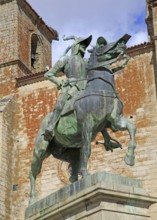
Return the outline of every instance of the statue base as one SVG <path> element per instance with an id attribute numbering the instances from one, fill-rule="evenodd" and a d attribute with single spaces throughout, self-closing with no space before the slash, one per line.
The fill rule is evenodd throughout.
<path id="1" fill-rule="evenodd" d="M 30 220 L 44 219 L 47 220 L 78 220 L 115 220 L 119 219 L 124 220 L 146 220 L 150 219 L 149 211 L 148 210 L 149 206 L 157 202 L 157 198 L 148 195 L 142 187 L 141 182 L 138 180 L 131 179 L 127 177 L 119 176 L 103 172 L 90 175 L 86 178 L 69 185 L 50 195 L 30 206 L 26 209 L 25 214 L 25 219 Z"/>

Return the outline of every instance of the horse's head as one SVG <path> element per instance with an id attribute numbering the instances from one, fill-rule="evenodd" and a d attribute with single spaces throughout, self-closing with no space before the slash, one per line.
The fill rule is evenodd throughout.
<path id="1" fill-rule="evenodd" d="M 106 43 L 108 42 L 102 37 L 99 37 L 97 40 L 96 46 L 90 51 L 89 51 L 91 54 L 89 59 L 88 68 L 91 69 L 99 69 L 107 66 L 117 61 L 119 57 L 125 55 L 126 53 L 126 44 L 128 40 L 129 40 L 131 36 L 127 34 L 126 34 L 118 40 L 114 42 L 110 43 Z"/>

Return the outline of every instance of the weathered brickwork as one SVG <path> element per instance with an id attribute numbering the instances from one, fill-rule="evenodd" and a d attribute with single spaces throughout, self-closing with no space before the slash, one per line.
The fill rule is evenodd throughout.
<path id="1" fill-rule="evenodd" d="M 17 71 L 17 67 L 12 64 L 13 61 L 17 60 L 18 54 L 17 44 L 18 40 L 17 35 L 17 5 L 15 1 L 11 1 L 13 2 L 8 2 L 5 4 L 1 4 L 0 7 L 0 48 L 1 46 L 0 53 L 0 89 L 1 87 L 0 95 L 0 99 L 3 95 L 7 95 L 15 91 L 15 79 L 18 75 Z"/>
<path id="2" fill-rule="evenodd" d="M 24 208 L 28 205 L 29 191 L 29 178 L 28 180 L 29 169 L 31 162 L 35 136 L 40 125 L 41 121 L 48 112 L 52 111 L 57 99 L 58 93 L 56 89 L 52 83 L 45 81 L 34 84 L 22 87 L 19 88 L 18 95 L 18 101 L 17 99 L 18 106 L 18 110 L 17 114 L 18 122 L 16 141 L 17 145 L 19 158 L 18 165 L 18 175 L 19 177 L 17 181 L 18 187 L 18 194 L 21 195 L 14 198 L 15 210 L 14 209 L 15 214 L 16 218 L 20 220 L 21 216 L 23 217 L 24 212 Z M 39 197 L 42 197 L 49 194 L 49 190 L 54 191 L 59 187 L 62 187 L 63 185 L 57 176 L 57 161 L 49 157 L 45 162 L 43 166 L 43 174 L 38 176 L 37 185 L 37 190 Z M 18 216 L 16 214 L 17 209 L 18 211 Z M 19 214 L 20 210 L 20 216 Z"/>
<path id="3" fill-rule="evenodd" d="M 41 121 L 48 112 L 52 111 L 58 96 L 58 92 L 52 83 L 40 78 L 41 81 L 37 82 L 35 78 L 29 74 L 38 70 L 44 72 L 46 64 L 51 66 L 51 47 L 50 43 L 52 38 L 51 33 L 43 22 L 24 0 L 4 0 L 0 2 L 0 39 L 1 50 L 0 65 L 0 166 L 0 191 L 1 195 L 0 202 L 0 219 L 9 220 L 20 220 L 24 219 L 24 211 L 28 204 L 30 186 L 29 185 L 29 170 L 31 163 L 35 137 Z M 154 42 L 133 47 L 128 50 L 131 58 L 126 68 L 122 71 L 117 72 L 115 75 L 117 90 L 124 104 L 124 115 L 137 124 L 136 145 L 137 143 L 136 152 L 135 166 L 131 167 L 127 166 L 123 161 L 129 140 L 129 136 L 127 132 L 123 132 L 111 133 L 112 137 L 118 139 L 123 146 L 123 149 L 117 149 L 113 152 L 106 152 L 103 146 L 95 142 L 103 139 L 100 133 L 92 144 L 92 151 L 88 166 L 89 172 L 92 173 L 99 171 L 104 171 L 141 180 L 145 189 L 152 195 L 157 196 L 157 126 L 156 77 L 156 40 Z M 38 199 L 42 198 L 64 186 L 68 183 L 68 165 L 52 157 L 48 157 L 43 164 L 42 172 L 37 179 L 37 191 Z M 35 33 L 40 36 L 39 41 L 40 61 L 37 69 L 33 70 L 31 66 L 31 36 Z M 157 205 L 153 205 L 150 209 L 152 220 L 157 220 Z M 153 6 L 153 26 L 156 34 L 156 21 L 157 7 Z M 17 86 L 17 77 L 22 77 L 27 82 L 21 86 Z M 8 17 L 6 11 L 10 15 Z"/>
<path id="4" fill-rule="evenodd" d="M 13 131 L 15 123 L 14 124 L 14 119 L 15 111 L 14 113 L 15 106 L 14 108 L 15 102 L 14 97 L 15 96 L 11 95 L 3 98 L 0 102 L 0 174 L 1 172 L 0 179 L 1 198 L 0 201 L 0 219 L 5 219 L 3 220 L 11 219 L 12 200 L 12 181 L 14 169 L 13 162 L 14 154 L 15 150 L 14 141 Z"/>
<path id="5" fill-rule="evenodd" d="M 34 107 L 35 102 L 32 102 L 34 93 L 24 96 L 18 91 L 16 78 L 27 75 L 33 72 L 44 71 L 47 64 L 51 68 L 51 42 L 53 39 L 57 39 L 57 32 L 47 26 L 40 17 L 25 0 L 1 0 L 0 3 L 0 78 L 0 174 L 0 192 L 1 196 L 0 201 L 0 220 L 24 219 L 24 208 L 29 204 L 25 198 L 25 194 L 27 198 L 29 193 L 28 174 L 28 169 L 30 165 L 33 141 L 35 134 L 35 128 L 36 130 L 39 123 L 36 119 L 36 124 L 30 126 L 30 119 L 28 115 L 30 109 L 28 107 L 31 101 Z M 31 44 L 32 33 L 39 37 L 37 38 L 38 44 L 38 57 L 38 64 L 33 68 L 31 63 L 32 43 Z M 42 117 L 46 112 L 42 109 L 43 113 Z M 43 91 L 39 91 L 39 97 L 42 92 Z M 10 98 L 7 103 L 8 94 Z M 24 119 L 23 123 L 20 122 Z M 22 189 L 21 197 L 20 194 Z"/>
<path id="6" fill-rule="evenodd" d="M 4 96 L 14 93 L 16 90 L 16 82 L 15 78 L 17 73 L 17 65 L 13 65 L 11 66 L 1 67 L 0 70 L 0 98 L 2 98 Z"/>
<path id="7" fill-rule="evenodd" d="M 2 4 L 1 2 L 0 7 L 0 31 L 0 43 L 1 47 L 0 54 L 0 65 L 6 63 L 8 63 L 12 61 L 17 60 L 18 56 L 18 52 L 17 47 L 18 42 L 17 33 L 18 29 L 17 22 L 18 22 L 17 17 L 18 19 L 17 12 L 17 6 L 16 1 L 7 2 L 7 0 L 5 4 Z"/>

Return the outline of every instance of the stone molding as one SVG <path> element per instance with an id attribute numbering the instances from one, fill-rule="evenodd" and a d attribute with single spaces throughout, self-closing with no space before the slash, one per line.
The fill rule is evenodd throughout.
<path id="1" fill-rule="evenodd" d="M 43 199 L 37 202 L 33 205 L 27 208 L 25 214 L 25 219 L 30 220 L 44 219 L 49 220 L 57 220 L 88 219 L 97 219 L 102 220 L 107 219 L 111 219 L 115 220 L 117 215 L 117 218 L 124 220 L 148 220 L 150 216 L 148 210 L 150 205 L 157 202 L 157 198 L 149 196 L 142 187 L 140 181 L 131 179 L 127 177 L 118 176 L 116 175 L 103 172 L 93 174 L 82 180 L 76 182 L 65 187 Z M 110 218 L 103 218 L 105 215 L 110 216 Z M 100 211 L 102 217 L 100 218 Z"/>
<path id="2" fill-rule="evenodd" d="M 36 73 L 25 76 L 17 78 L 16 79 L 16 86 L 19 87 L 27 85 L 41 81 L 45 80 L 44 77 L 45 72 L 40 72 Z"/>

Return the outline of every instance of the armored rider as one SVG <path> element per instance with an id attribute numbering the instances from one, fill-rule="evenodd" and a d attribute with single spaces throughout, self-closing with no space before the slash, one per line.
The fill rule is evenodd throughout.
<path id="1" fill-rule="evenodd" d="M 79 91 L 84 89 L 86 84 L 87 72 L 87 61 L 84 57 L 85 51 L 86 49 L 89 45 L 92 39 L 92 38 L 91 34 L 89 37 L 82 39 L 84 38 L 75 38 L 75 42 L 74 43 L 71 47 L 71 56 L 66 55 L 61 58 L 49 71 L 45 73 L 44 77 L 49 80 L 56 84 L 57 88 L 61 89 L 61 93 L 59 97 L 58 101 L 54 109 L 54 110 L 44 134 L 44 139 L 47 141 L 51 141 L 54 135 L 54 129 L 61 116 L 61 113 L 66 102 L 69 99 L 75 94 Z M 62 72 L 66 75 L 67 79 L 65 82 L 63 82 L 57 78 L 57 74 L 59 73 Z"/>

